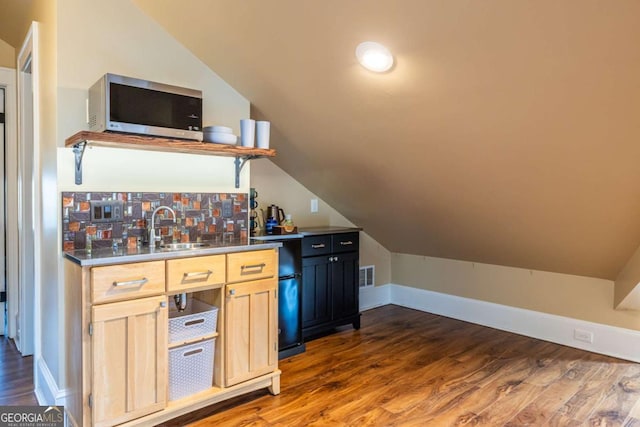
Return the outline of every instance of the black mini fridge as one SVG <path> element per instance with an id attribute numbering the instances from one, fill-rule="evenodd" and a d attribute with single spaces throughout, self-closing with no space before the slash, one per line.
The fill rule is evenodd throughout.
<path id="1" fill-rule="evenodd" d="M 301 238 L 284 238 L 276 241 L 283 243 L 279 250 L 279 284 L 278 288 L 279 312 L 279 343 L 278 347 L 280 359 L 304 352 L 305 346 L 302 340 L 302 273 L 301 250 Z"/>

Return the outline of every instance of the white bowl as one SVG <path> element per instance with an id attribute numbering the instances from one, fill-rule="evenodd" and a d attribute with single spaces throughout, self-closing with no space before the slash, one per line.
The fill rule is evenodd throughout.
<path id="1" fill-rule="evenodd" d="M 229 133 L 221 132 L 204 132 L 204 141 L 209 142 L 225 144 L 237 144 L 237 136 L 233 134 Z"/>
<path id="2" fill-rule="evenodd" d="M 230 134 L 233 132 L 232 128 L 223 126 L 207 126 L 203 128 L 203 132 L 208 133 L 206 132 L 226 133 Z"/>

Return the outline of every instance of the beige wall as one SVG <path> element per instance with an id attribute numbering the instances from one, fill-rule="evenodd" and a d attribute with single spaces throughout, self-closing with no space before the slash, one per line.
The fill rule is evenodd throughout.
<path id="1" fill-rule="evenodd" d="M 283 208 L 285 212 L 291 214 L 295 224 L 302 227 L 329 225 L 338 226 L 358 226 L 351 222 L 317 196 L 312 193 L 271 161 L 267 159 L 253 160 L 251 172 L 251 184 L 259 193 L 258 199 L 259 207 L 265 208 L 271 204 L 275 204 Z M 388 284 L 391 278 L 390 252 L 373 239 L 364 229 L 361 235 L 360 266 L 375 265 L 375 285 Z M 310 201 L 313 197 L 319 200 L 319 208 L 317 213 L 310 213 Z"/>
<path id="2" fill-rule="evenodd" d="M 240 189 L 234 188 L 233 159 L 216 157 L 98 148 L 87 150 L 84 157 L 83 174 L 84 182 L 82 186 L 74 185 L 72 149 L 63 148 L 64 139 L 81 130 L 87 129 L 85 103 L 88 88 L 104 74 L 108 72 L 201 89 L 204 94 L 204 124 L 225 124 L 239 131 L 239 119 L 249 116 L 249 102 L 228 85 L 128 0 L 111 0 L 107 2 L 88 2 L 80 0 L 58 0 L 57 98 L 56 107 L 58 115 L 52 134 L 53 160 L 57 159 L 57 170 L 54 176 L 49 209 L 53 233 L 45 234 L 46 246 L 51 252 L 59 255 L 46 267 L 58 295 L 58 302 L 62 312 L 63 304 L 63 268 L 59 229 L 60 191 L 96 191 L 100 190 L 139 191 L 248 191 L 250 166 L 244 169 Z M 65 346 L 64 331 L 60 330 L 57 349 L 63 363 Z M 65 387 L 64 373 L 55 377 L 60 388 Z"/>
<path id="3" fill-rule="evenodd" d="M 607 280 L 531 270 L 445 259 L 393 253 L 391 258 L 392 274 L 392 282 L 397 284 L 537 311 L 614 326 L 640 330 L 640 317 L 637 312 L 614 310 L 613 305 L 614 282 Z"/>
<path id="4" fill-rule="evenodd" d="M 33 21 L 38 22 L 38 37 L 33 39 L 35 55 L 31 63 L 33 75 L 38 74 L 38 80 L 33 80 L 33 85 L 36 89 L 37 102 L 34 106 L 34 149 L 40 154 L 36 160 L 35 176 L 39 184 L 41 198 L 34 204 L 46 207 L 47 200 L 55 196 L 55 170 L 56 166 L 55 151 L 55 139 L 56 117 L 55 107 L 56 61 L 56 1 L 46 0 L 33 0 L 25 16 L 16 17 L 15 27 L 22 40 L 15 48 L 11 67 L 15 68 L 17 57 L 22 49 L 22 44 L 27 35 Z M 61 310 L 57 281 L 56 260 L 49 256 L 51 247 L 46 241 L 57 234 L 57 227 L 52 225 L 51 216 L 36 213 L 36 230 L 42 246 L 34 248 L 39 251 L 39 263 L 35 264 L 36 279 L 41 278 L 36 286 L 40 302 L 40 310 L 35 317 L 35 327 L 40 330 L 40 335 L 35 337 L 36 355 L 41 355 L 33 361 L 39 367 L 44 360 L 55 379 L 59 376 L 62 360 L 60 352 Z M 17 189 L 12 185 L 7 191 L 10 209 L 7 213 L 8 223 L 16 228 L 7 230 L 10 242 L 17 240 L 17 236 L 13 236 L 17 231 Z M 7 151 L 9 166 L 6 173 L 16 176 L 17 148 L 14 147 Z M 12 281 L 17 281 L 17 260 L 9 260 L 7 267 L 7 277 Z M 42 377 L 37 377 L 36 382 L 42 385 Z"/>
<path id="5" fill-rule="evenodd" d="M 4 41 L 0 39 L 0 67 L 11 68 L 16 69 L 16 53 L 14 48 L 10 45 Z"/>
<path id="6" fill-rule="evenodd" d="M 627 309 L 640 310 L 640 288 L 638 285 L 640 281 L 640 248 L 638 248 L 618 275 L 615 282 L 614 307 L 621 309 Z"/>
<path id="7" fill-rule="evenodd" d="M 57 275 L 57 260 L 49 254 L 55 253 L 55 243 L 58 232 L 58 225 L 54 213 L 56 206 L 56 151 L 55 130 L 57 126 L 56 91 L 57 69 L 56 65 L 57 39 L 57 1 L 40 0 L 33 3 L 33 11 L 34 19 L 39 22 L 39 83 L 39 156 L 40 170 L 36 171 L 41 189 L 41 216 L 37 220 L 41 229 L 40 266 L 36 266 L 40 273 L 40 291 L 41 313 L 40 321 L 41 339 L 40 347 L 42 356 L 55 379 L 61 375 L 65 355 L 60 349 L 60 337 L 64 333 L 63 318 L 63 302 L 58 288 Z"/>

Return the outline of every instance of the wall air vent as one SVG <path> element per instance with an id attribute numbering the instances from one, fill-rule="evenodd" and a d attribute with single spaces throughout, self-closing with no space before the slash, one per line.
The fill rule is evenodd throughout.
<path id="1" fill-rule="evenodd" d="M 359 286 L 362 287 L 374 286 L 375 266 L 371 265 L 367 266 L 360 267 L 359 272 Z"/>

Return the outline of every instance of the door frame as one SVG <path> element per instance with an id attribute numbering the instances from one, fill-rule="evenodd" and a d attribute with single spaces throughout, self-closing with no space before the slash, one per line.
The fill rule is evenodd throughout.
<path id="1" fill-rule="evenodd" d="M 40 173 L 40 128 L 39 53 L 39 24 L 33 21 L 17 58 L 18 130 L 18 172 L 17 177 L 18 241 L 16 246 L 18 257 L 19 315 L 21 330 L 19 349 L 23 355 L 35 354 L 37 361 L 40 356 L 40 293 L 41 275 L 39 266 L 41 265 L 41 196 Z M 33 253 L 27 253 L 25 246 L 20 244 L 23 239 L 25 225 L 33 227 Z M 22 188 L 30 184 L 32 191 L 32 212 L 24 212 L 23 205 Z M 25 153 L 24 136 L 30 133 L 32 138 L 32 153 Z M 22 70 L 30 66 L 31 71 L 29 82 L 31 86 L 31 93 L 24 91 L 27 80 Z M 32 173 L 30 177 L 24 176 L 23 163 L 28 158 L 32 163 Z M 27 99 L 32 103 L 31 121 L 25 120 L 25 108 Z M 25 271 L 33 267 L 33 282 L 24 281 Z"/>
<path id="2" fill-rule="evenodd" d="M 0 254 L 5 260 L 4 272 L 5 290 L 7 294 L 7 328 L 6 332 L 9 337 L 15 336 L 15 324 L 9 320 L 13 308 L 9 301 L 10 295 L 17 294 L 17 272 L 18 260 L 15 251 L 8 250 L 5 254 L 5 250 L 16 246 L 18 241 L 17 232 L 17 173 L 16 128 L 17 124 L 16 99 L 16 69 L 0 67 L 0 84 L 5 90 L 5 145 L 3 166 L 4 170 L 3 176 L 4 198 L 0 205 L 1 213 L 4 217 L 0 223 L 0 227 L 4 227 L 5 245 L 0 245 Z M 14 329 L 12 335 L 12 325 Z"/>

